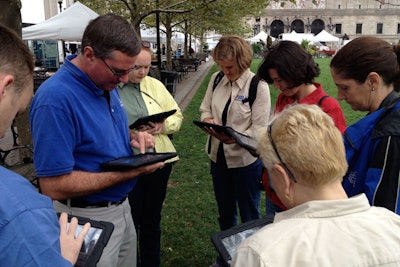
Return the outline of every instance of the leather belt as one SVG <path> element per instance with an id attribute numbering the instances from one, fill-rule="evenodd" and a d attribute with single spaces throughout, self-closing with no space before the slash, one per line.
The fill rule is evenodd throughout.
<path id="1" fill-rule="evenodd" d="M 124 197 L 124 198 L 118 201 L 112 202 L 114 201 L 104 201 L 93 203 L 83 199 L 75 198 L 64 200 L 57 200 L 61 203 L 65 205 L 69 205 L 70 207 L 85 208 L 93 208 L 108 207 L 113 205 L 117 206 L 121 204 L 125 201 L 127 197 Z"/>

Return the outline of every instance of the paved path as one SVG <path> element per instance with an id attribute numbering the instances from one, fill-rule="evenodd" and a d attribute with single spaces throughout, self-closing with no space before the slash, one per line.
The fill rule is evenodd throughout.
<path id="1" fill-rule="evenodd" d="M 175 99 L 182 111 L 184 111 L 204 79 L 207 75 L 212 66 L 213 66 L 214 62 L 212 59 L 207 62 L 203 63 L 199 65 L 197 71 L 189 71 L 189 72 L 177 86 L 175 95 Z"/>

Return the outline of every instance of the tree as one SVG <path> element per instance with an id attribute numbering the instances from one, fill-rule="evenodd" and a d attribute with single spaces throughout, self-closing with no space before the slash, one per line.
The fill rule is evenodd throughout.
<path id="1" fill-rule="evenodd" d="M 0 10 L 0 23 L 12 29 L 16 32 L 21 36 L 22 34 L 21 25 L 22 23 L 20 10 L 22 5 L 20 0 L 0 0 L 0 6 L 2 7 Z M 17 129 L 19 141 L 19 144 L 24 145 L 31 145 L 32 141 L 30 133 L 29 122 L 29 113 L 27 109 L 26 111 L 19 115 L 15 120 L 14 124 Z"/>
<path id="2" fill-rule="evenodd" d="M 223 34 L 234 33 L 240 35 L 250 31 L 250 27 L 243 22 L 243 17 L 250 16 L 259 16 L 264 10 L 259 6 L 268 6 L 269 0 L 251 0 L 247 1 L 237 0 L 151 0 L 144 1 L 142 0 L 101 0 L 97 1 L 89 0 L 80 0 L 85 4 L 100 14 L 111 12 L 127 17 L 140 35 L 140 25 L 143 24 L 149 27 L 156 27 L 156 21 L 155 15 L 159 13 L 161 23 L 166 34 L 167 44 L 167 61 L 169 65 L 171 61 L 170 44 L 173 31 L 179 31 L 185 34 L 184 55 L 187 56 L 188 52 L 188 36 L 195 36 L 201 40 L 204 33 L 209 30 L 214 30 L 219 33 Z"/>

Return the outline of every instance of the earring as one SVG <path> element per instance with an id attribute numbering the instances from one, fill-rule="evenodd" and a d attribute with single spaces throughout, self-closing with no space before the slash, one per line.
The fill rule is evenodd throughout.
<path id="1" fill-rule="evenodd" d="M 375 90 L 374 86 L 371 90 L 371 91 L 375 91 Z"/>
<path id="2" fill-rule="evenodd" d="M 284 196 L 286 200 L 291 201 L 291 197 L 287 194 L 284 195 Z"/>

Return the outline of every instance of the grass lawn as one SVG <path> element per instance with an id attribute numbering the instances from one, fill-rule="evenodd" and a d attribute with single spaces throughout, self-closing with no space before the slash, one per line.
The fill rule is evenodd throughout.
<path id="1" fill-rule="evenodd" d="M 162 216 L 161 266 L 187 267 L 207 266 L 215 261 L 216 252 L 210 240 L 211 233 L 218 232 L 217 219 L 218 215 L 211 178 L 209 171 L 209 159 L 204 150 L 206 141 L 206 134 L 193 125 L 192 121 L 200 117 L 199 107 L 206 90 L 211 74 L 218 70 L 214 65 L 184 113 L 184 120 L 180 131 L 174 135 L 173 142 L 180 156 L 180 160 L 174 167 L 170 178 L 167 196 L 164 205 Z M 326 92 L 334 98 L 337 94 L 337 90 L 332 80 L 329 69 L 330 58 L 323 58 L 315 60 L 320 64 L 321 74 L 316 80 L 322 83 Z M 351 107 L 341 102 L 348 126 L 362 117 L 363 113 L 351 111 Z M 273 107 L 279 91 L 270 87 L 272 105 Z M 254 73 L 262 60 L 254 59 L 251 69 Z M 261 207 L 261 212 L 264 213 L 264 194 L 262 194 Z"/>

